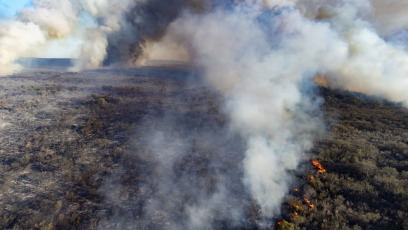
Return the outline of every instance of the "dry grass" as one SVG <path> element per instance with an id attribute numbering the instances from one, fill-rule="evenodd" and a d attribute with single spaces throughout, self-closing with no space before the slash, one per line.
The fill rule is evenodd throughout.
<path id="1" fill-rule="evenodd" d="M 186 220 L 186 205 L 195 205 L 201 198 L 196 192 L 202 190 L 202 196 L 209 197 L 217 192 L 218 185 L 225 179 L 219 176 L 234 175 L 228 186 L 234 187 L 238 191 L 244 190 L 240 180 L 239 164 L 242 150 L 237 138 L 232 140 L 222 137 L 223 132 L 213 133 L 209 131 L 224 129 L 225 119 L 219 111 L 217 98 L 212 92 L 196 83 L 187 86 L 184 78 L 144 77 L 110 72 L 68 73 L 64 73 L 54 77 L 53 73 L 40 72 L 0 79 L 1 90 L 0 116 L 2 120 L 0 131 L 0 162 L 0 229 L 95 229 L 109 223 L 121 222 L 124 216 L 128 225 L 164 229 L 170 219 Z M 175 190 L 182 192 L 191 181 L 196 190 L 189 190 L 180 195 L 167 195 L 157 186 L 161 183 L 156 180 L 163 174 L 157 166 L 168 160 L 174 161 L 174 170 L 169 178 L 176 184 Z M 164 204 L 160 212 L 148 213 L 146 201 L 153 199 Z M 166 133 L 166 143 L 154 144 L 150 138 L 157 133 Z M 212 217 L 212 222 L 228 223 L 228 214 Z M 243 202 L 247 197 L 241 193 L 233 197 L 234 202 Z M 182 155 L 164 155 L 168 149 L 173 149 L 175 153 L 182 149 Z M 220 149 L 230 152 L 231 157 L 219 157 Z M 209 144 L 206 135 L 217 135 L 213 139 L 220 139 Z M 219 172 L 225 165 L 234 172 Z"/>

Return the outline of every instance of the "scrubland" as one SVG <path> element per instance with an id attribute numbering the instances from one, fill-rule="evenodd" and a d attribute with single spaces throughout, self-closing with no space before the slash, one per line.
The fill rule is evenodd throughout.
<path id="1" fill-rule="evenodd" d="M 210 90 L 194 71 L 179 69 L 146 68 L 135 70 L 103 70 L 78 73 L 41 71 L 0 78 L 0 229 L 176 229 L 182 226 L 203 226 L 199 218 L 205 219 L 208 229 L 258 229 L 274 227 L 278 229 L 408 229 L 408 112 L 401 105 L 355 93 L 317 87 L 316 96 L 321 95 L 325 101 L 322 108 L 327 126 L 327 135 L 316 141 L 314 149 L 305 153 L 305 160 L 293 174 L 291 189 L 282 206 L 282 215 L 271 220 L 263 217 L 259 204 L 247 193 L 242 181 L 242 163 L 246 143 L 229 129 L 228 118 L 223 114 L 220 98 L 216 92 Z M 308 159 L 318 160 L 327 171 L 320 174 Z M 229 210 L 241 210 L 241 213 L 233 213 Z"/>

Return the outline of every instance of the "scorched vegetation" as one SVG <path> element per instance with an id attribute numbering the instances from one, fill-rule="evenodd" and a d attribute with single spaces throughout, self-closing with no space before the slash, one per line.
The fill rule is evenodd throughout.
<path id="1" fill-rule="evenodd" d="M 399 104 L 387 102 L 378 98 L 369 97 L 361 94 L 344 91 L 321 88 L 320 90 L 325 100 L 323 109 L 326 114 L 329 132 L 325 138 L 317 142 L 311 154 L 319 159 L 325 170 L 320 170 L 319 166 L 314 167 L 309 163 L 308 169 L 301 179 L 302 183 L 292 191 L 283 206 L 284 213 L 284 220 L 277 224 L 278 229 L 408 229 L 408 111 Z M 302 196 L 307 196 L 315 208 L 309 208 Z M 296 172 L 297 176 L 302 172 Z"/>
<path id="2" fill-rule="evenodd" d="M 193 71 L 150 69 L 74 73 L 42 72 L 0 78 L 0 143 L 0 229 L 180 229 L 184 226 L 206 226 L 210 229 L 255 229 L 272 228 L 273 222 L 276 229 L 408 229 L 408 133 L 408 112 L 401 105 L 354 93 L 323 88 L 318 89 L 325 100 L 323 107 L 328 131 L 324 137 L 316 142 L 312 150 L 303 154 L 304 161 L 297 171 L 292 172 L 295 183 L 282 206 L 282 216 L 277 220 L 264 219 L 260 204 L 251 198 L 242 182 L 243 175 L 242 162 L 246 146 L 241 137 L 231 134 L 226 117 L 220 109 L 219 95 L 201 83 Z M 230 210 L 242 210 L 238 214 Z"/>

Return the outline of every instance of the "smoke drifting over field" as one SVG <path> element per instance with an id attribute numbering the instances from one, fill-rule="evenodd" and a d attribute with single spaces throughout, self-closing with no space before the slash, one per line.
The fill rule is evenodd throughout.
<path id="1" fill-rule="evenodd" d="M 56 1 L 48 0 L 34 0 L 32 6 L 22 10 L 15 21 L 4 22 L 0 28 L 1 50 L 0 59 L 2 75 L 13 73 L 22 68 L 13 62 L 20 57 L 33 56 L 42 47 L 52 40 L 65 38 L 73 34 L 76 29 L 83 27 L 85 17 L 91 18 L 92 23 L 87 22 L 86 30 L 81 34 L 83 42 L 76 69 L 96 68 L 104 65 L 118 65 L 131 66 L 142 63 L 148 57 L 175 59 L 193 62 L 202 66 L 200 50 L 204 49 L 204 45 L 193 44 L 197 37 L 196 29 L 202 31 L 203 40 L 214 45 L 220 42 L 212 40 L 211 33 L 215 28 L 204 26 L 216 17 L 227 17 L 232 21 L 234 16 L 237 24 L 257 23 L 256 27 L 248 31 L 240 31 L 240 25 L 224 38 L 223 44 L 215 50 L 206 50 L 205 56 L 217 56 L 225 50 L 236 49 L 234 40 L 252 33 L 251 43 L 242 48 L 242 56 L 249 58 L 245 50 L 258 45 L 263 39 L 267 41 L 262 51 L 285 49 L 298 27 L 305 32 L 298 36 L 300 40 L 317 40 L 323 36 L 329 36 L 330 40 L 324 40 L 322 44 L 316 42 L 315 47 L 310 47 L 307 42 L 298 44 L 292 53 L 300 49 L 318 49 L 327 45 L 331 52 L 320 53 L 321 59 L 327 62 L 322 65 L 318 63 L 314 64 L 315 71 L 326 77 L 326 84 L 371 94 L 377 94 L 392 100 L 403 101 L 406 105 L 408 96 L 405 90 L 407 70 L 405 66 L 408 57 L 402 47 L 407 36 L 402 36 L 408 24 L 404 14 L 407 4 L 402 1 L 361 1 L 357 2 L 345 0 L 341 1 L 234 1 L 198 0 L 194 1 L 176 0 L 167 1 L 157 0 L 129 0 L 118 2 L 107 1 L 73 0 Z M 328 27 L 324 34 L 318 35 L 310 33 L 302 26 L 317 27 Z M 204 25 L 196 25 L 187 30 L 181 27 L 182 23 L 187 23 L 191 20 Z M 216 25 L 218 30 L 229 30 Z M 260 30 L 256 36 L 251 30 Z M 297 56 L 309 54 L 300 52 Z"/>
<path id="2" fill-rule="evenodd" d="M 34 0 L 32 7 L 22 10 L 16 20 L 3 23 L 0 28 L 0 75 L 12 74 L 20 69 L 14 60 L 33 54 L 50 41 L 68 37 L 76 28 L 80 27 L 85 15 L 94 21 L 85 31 L 77 69 L 97 68 L 103 65 L 134 66 L 150 58 L 174 59 L 188 61 L 202 69 L 209 85 L 213 86 L 223 97 L 224 112 L 230 117 L 230 129 L 244 138 L 247 144 L 243 164 L 244 172 L 243 181 L 253 199 L 258 201 L 266 218 L 278 215 L 283 197 L 287 194 L 290 177 L 288 170 L 295 169 L 301 160 L 301 153 L 311 148 L 314 140 L 323 130 L 319 113 L 320 100 L 311 97 L 309 92 L 313 89 L 313 78 L 318 83 L 384 97 L 408 105 L 408 55 L 404 47 L 405 43 L 403 34 L 408 25 L 404 14 L 407 4 L 402 1 L 385 2 L 378 0 L 353 1 L 349 0 L 337 1 L 241 0 L 231 1 L 201 0 L 192 1 L 182 0 L 132 0 L 120 1 L 88 0 Z M 194 206 L 195 213 L 203 213 L 199 209 Z"/>

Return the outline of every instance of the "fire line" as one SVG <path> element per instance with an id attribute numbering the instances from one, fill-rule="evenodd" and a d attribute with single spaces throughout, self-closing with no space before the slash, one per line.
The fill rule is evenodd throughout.
<path id="1" fill-rule="evenodd" d="M 312 160 L 311 159 L 312 164 L 316 167 L 318 172 L 321 173 L 327 172 L 326 171 L 326 170 L 318 161 Z"/>

